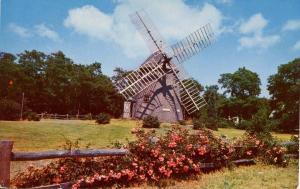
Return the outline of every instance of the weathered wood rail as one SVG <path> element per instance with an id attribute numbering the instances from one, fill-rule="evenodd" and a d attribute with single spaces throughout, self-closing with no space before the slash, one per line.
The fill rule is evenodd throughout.
<path id="1" fill-rule="evenodd" d="M 65 150 L 57 151 L 32 152 L 12 152 L 13 148 L 13 141 L 0 141 L 0 187 L 9 187 L 10 181 L 10 169 L 11 161 L 29 161 L 47 159 L 61 158 L 72 157 L 89 157 L 112 156 L 123 156 L 127 154 L 129 152 L 125 149 L 106 149 L 84 150 L 75 150 L 69 151 Z"/>

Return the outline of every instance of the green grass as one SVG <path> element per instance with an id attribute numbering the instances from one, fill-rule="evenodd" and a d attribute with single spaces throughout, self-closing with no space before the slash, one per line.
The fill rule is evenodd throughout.
<path id="1" fill-rule="evenodd" d="M 208 173 L 210 174 L 202 174 L 197 180 L 181 181 L 182 182 L 177 181 L 172 183 L 172 186 L 168 186 L 165 188 L 174 189 L 183 189 L 187 188 L 200 189 L 293 189 L 297 188 L 298 180 L 298 161 L 293 160 L 288 166 L 283 168 L 270 165 L 259 164 L 250 166 L 242 166 L 235 168 L 231 170 L 225 168 L 219 171 Z M 145 185 L 139 188 L 155 188 L 150 186 Z"/>
<path id="2" fill-rule="evenodd" d="M 110 124 L 104 125 L 97 125 L 94 121 L 68 120 L 42 120 L 38 122 L 26 121 L 0 121 L 0 140 L 7 139 L 14 141 L 14 151 L 37 151 L 55 149 L 60 149 L 64 143 L 66 138 L 74 141 L 79 138 L 81 139 L 81 143 L 83 147 L 90 143 L 92 148 L 103 148 L 108 146 L 117 140 L 121 142 L 126 142 L 126 138 L 133 141 L 134 137 L 131 133 L 131 129 L 137 126 L 138 121 L 130 120 L 112 119 Z M 232 128 L 219 128 L 219 130 L 214 133 L 218 135 L 225 135 L 231 138 L 241 136 L 245 131 Z M 279 139 L 285 141 L 290 139 L 291 135 L 289 134 L 272 133 Z M 156 129 L 160 135 L 170 128 L 170 124 L 165 123 L 162 124 L 160 129 Z M 191 128 L 190 126 L 185 126 Z"/>
<path id="3" fill-rule="evenodd" d="M 230 138 L 238 137 L 243 135 L 245 132 L 246 131 L 232 128 L 219 128 L 218 131 L 214 131 L 217 135 L 222 136 L 220 135 L 224 135 Z M 291 136 L 291 134 L 279 133 L 272 132 L 272 135 L 276 138 L 282 141 L 286 141 L 290 140 Z"/>
<path id="4" fill-rule="evenodd" d="M 14 151 L 34 151 L 54 149 L 60 149 L 65 141 L 65 137 L 73 141 L 80 138 L 83 147 L 90 143 L 91 143 L 91 148 L 102 148 L 106 147 L 117 140 L 121 142 L 126 142 L 126 138 L 133 140 L 133 136 L 130 132 L 137 122 L 129 120 L 122 120 L 112 119 L 110 124 L 104 125 L 99 125 L 92 121 L 66 120 L 42 120 L 38 122 L 20 121 L 12 122 L 14 121 L 0 121 L 0 140 L 7 139 L 14 141 Z"/>

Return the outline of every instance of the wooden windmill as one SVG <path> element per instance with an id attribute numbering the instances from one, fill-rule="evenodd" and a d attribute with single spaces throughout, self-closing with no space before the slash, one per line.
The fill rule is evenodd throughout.
<path id="1" fill-rule="evenodd" d="M 183 112 L 191 114 L 199 110 L 206 104 L 205 100 L 201 97 L 199 89 L 195 85 L 194 80 L 190 78 L 183 68 L 182 63 L 192 56 L 198 53 L 211 44 L 214 36 L 210 24 L 205 25 L 189 35 L 182 40 L 171 46 L 167 46 L 159 33 L 147 15 L 145 11 L 139 11 L 130 16 L 133 23 L 144 38 L 150 49 L 152 54 L 147 58 L 143 64 L 125 77 L 116 82 L 116 86 L 118 90 L 125 98 L 123 118 L 136 118 L 140 119 L 148 115 L 157 116 L 161 122 L 176 122 L 179 120 L 183 120 L 184 116 Z"/>

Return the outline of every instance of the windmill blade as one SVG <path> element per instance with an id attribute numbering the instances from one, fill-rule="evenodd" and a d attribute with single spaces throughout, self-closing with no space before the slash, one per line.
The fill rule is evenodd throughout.
<path id="1" fill-rule="evenodd" d="M 161 54 L 166 47 L 167 46 L 162 37 L 161 34 L 160 34 L 152 21 L 144 10 L 139 10 L 141 11 L 136 11 L 136 12 L 130 15 L 131 20 L 133 24 L 134 24 L 136 28 L 140 33 L 148 46 L 151 52 L 152 53 L 153 53 L 160 50 Z"/>
<path id="2" fill-rule="evenodd" d="M 188 75 L 182 66 L 179 64 L 176 65 L 176 68 L 174 67 L 175 63 L 172 63 L 173 67 L 172 65 L 171 67 L 176 79 L 174 87 L 177 94 L 183 107 L 184 107 L 188 114 L 191 114 L 199 110 L 206 105 L 206 101 L 205 100 L 201 95 L 199 90 L 196 85 L 195 81 L 190 77 Z"/>
<path id="3" fill-rule="evenodd" d="M 181 63 L 183 62 L 192 56 L 198 53 L 203 49 L 209 46 L 212 42 L 214 38 L 214 34 L 210 25 L 211 24 L 207 24 L 189 35 L 185 38 L 177 43 L 171 46 L 173 53 L 173 60 L 177 63 Z"/>
<path id="4" fill-rule="evenodd" d="M 164 57 L 161 53 L 157 52 L 154 55 L 137 69 L 133 71 L 125 77 L 120 80 L 116 83 L 116 86 L 121 94 L 125 97 L 125 99 L 129 100 L 137 94 L 139 93 L 148 87 L 155 82 L 159 81 L 158 80 L 169 72 L 165 70 L 164 66 L 165 65 L 160 62 L 162 62 Z"/>
<path id="5" fill-rule="evenodd" d="M 189 114 L 191 114 L 199 110 L 206 105 L 206 102 L 204 98 L 200 95 L 200 91 L 197 88 L 194 81 L 190 78 L 190 79 L 183 80 L 179 82 L 177 86 L 179 86 L 179 95 L 182 105 L 188 113 Z"/>

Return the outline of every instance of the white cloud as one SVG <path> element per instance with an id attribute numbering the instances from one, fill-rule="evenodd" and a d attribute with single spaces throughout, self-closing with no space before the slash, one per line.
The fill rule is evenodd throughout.
<path id="1" fill-rule="evenodd" d="M 241 24 L 239 29 L 241 33 L 246 34 L 253 33 L 257 34 L 261 34 L 262 31 L 268 23 L 268 21 L 263 17 L 261 13 L 259 13 L 250 17 L 249 20 Z"/>
<path id="2" fill-rule="evenodd" d="M 264 36 L 258 35 L 253 35 L 255 36 L 247 37 L 242 37 L 239 39 L 240 45 L 241 47 L 248 48 L 259 47 L 263 48 L 267 48 L 275 44 L 280 41 L 280 37 L 277 35 Z"/>
<path id="3" fill-rule="evenodd" d="M 300 19 L 298 20 L 288 20 L 285 24 L 282 29 L 284 31 L 288 31 L 299 30 L 300 28 Z"/>
<path id="4" fill-rule="evenodd" d="M 112 25 L 112 21 L 113 23 L 112 17 L 103 13 L 95 7 L 90 5 L 87 5 L 80 8 L 77 8 L 69 10 L 68 16 L 64 21 L 64 25 L 71 28 L 75 29 L 76 32 L 89 35 L 89 36 L 94 37 L 100 39 L 105 39 L 110 36 Z"/>
<path id="5" fill-rule="evenodd" d="M 23 38 L 27 38 L 31 36 L 30 32 L 25 28 L 14 23 L 10 23 L 9 26 L 8 26 L 11 31 Z"/>
<path id="6" fill-rule="evenodd" d="M 156 0 L 151 1 L 143 0 L 130 0 L 126 1 L 118 1 L 113 13 L 107 14 L 103 12 L 95 7 L 90 5 L 86 5 L 82 7 L 69 10 L 68 16 L 64 21 L 64 26 L 74 29 L 77 33 L 84 34 L 92 38 L 102 40 L 111 41 L 119 45 L 127 56 L 134 57 L 147 54 L 146 46 L 142 38 L 130 21 L 129 15 L 138 10 L 145 9 L 163 37 L 168 41 L 174 41 L 185 37 L 191 32 L 208 23 L 211 23 L 213 29 L 216 34 L 220 34 L 222 31 L 222 25 L 223 15 L 217 8 L 210 4 L 206 3 L 201 8 L 188 6 L 183 0 L 166 0 L 162 1 Z"/>
<path id="7" fill-rule="evenodd" d="M 35 27 L 34 27 L 36 31 L 37 34 L 42 37 L 45 37 L 57 42 L 60 41 L 59 35 L 53 30 L 49 28 L 44 24 L 38 24 L 40 25 L 35 25 Z"/>
<path id="8" fill-rule="evenodd" d="M 224 4 L 231 4 L 232 2 L 232 0 L 218 0 L 217 2 Z"/>
<path id="9" fill-rule="evenodd" d="M 261 49 L 265 49 L 270 47 L 274 45 L 280 41 L 280 36 L 278 35 L 267 35 L 263 34 L 263 32 L 268 23 L 268 22 L 263 16 L 261 13 L 257 13 L 249 18 L 247 21 L 242 22 L 239 28 L 240 33 L 243 35 L 239 40 L 239 44 L 240 44 L 238 48 L 240 50 L 244 48 L 254 48 L 256 47 Z"/>
<path id="10" fill-rule="evenodd" d="M 300 50 L 300 40 L 296 42 L 293 47 L 294 50 Z"/>

